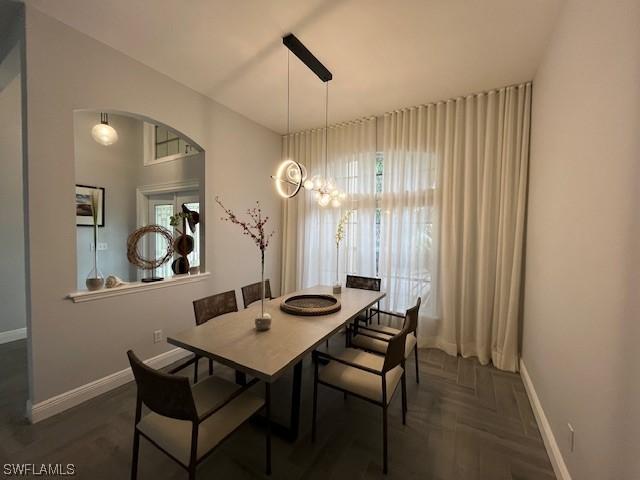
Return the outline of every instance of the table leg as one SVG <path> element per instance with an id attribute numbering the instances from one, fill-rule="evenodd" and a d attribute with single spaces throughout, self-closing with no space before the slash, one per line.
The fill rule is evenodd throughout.
<path id="1" fill-rule="evenodd" d="M 293 382 L 291 396 L 291 405 L 289 425 L 284 425 L 271 419 L 270 425 L 272 433 L 292 443 L 297 440 L 299 433 L 301 402 L 302 376 L 302 360 L 294 366 Z M 264 426 L 266 422 L 265 417 L 259 416 L 255 416 L 254 421 Z"/>
<path id="2" fill-rule="evenodd" d="M 271 385 L 269 383 L 265 383 L 265 398 L 266 420 L 266 474 L 270 476 L 272 472 L 271 461 L 271 417 L 270 413 L 271 409 L 271 394 L 270 389 Z"/>

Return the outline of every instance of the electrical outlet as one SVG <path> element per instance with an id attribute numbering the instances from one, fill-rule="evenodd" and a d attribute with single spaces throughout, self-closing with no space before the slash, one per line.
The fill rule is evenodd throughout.
<path id="1" fill-rule="evenodd" d="M 108 249 L 108 244 L 104 242 L 98 242 L 97 246 L 98 246 L 97 250 L 100 251 L 104 251 Z M 95 249 L 95 244 L 92 242 L 90 245 L 90 250 L 92 253 Z"/>
<path id="2" fill-rule="evenodd" d="M 162 341 L 163 333 L 162 335 L 162 330 L 155 330 L 153 334 L 154 343 L 158 343 Z"/>
<path id="3" fill-rule="evenodd" d="M 569 433 L 568 440 L 569 442 L 570 452 L 574 452 L 575 442 L 575 432 L 574 428 L 571 423 L 567 423 L 567 425 Z"/>

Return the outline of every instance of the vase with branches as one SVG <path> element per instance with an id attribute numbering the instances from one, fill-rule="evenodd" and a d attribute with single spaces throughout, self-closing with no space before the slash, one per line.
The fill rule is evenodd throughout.
<path id="1" fill-rule="evenodd" d="M 263 216 L 259 201 L 253 208 L 247 209 L 246 213 L 249 217 L 249 221 L 241 221 L 230 209 L 226 208 L 220 199 L 216 196 L 215 201 L 225 211 L 225 217 L 220 218 L 224 221 L 227 221 L 239 226 L 242 230 L 242 234 L 251 238 L 260 251 L 261 265 L 261 316 L 255 320 L 257 330 L 268 330 L 271 325 L 271 316 L 264 311 L 265 289 L 265 281 L 264 277 L 265 265 L 265 252 L 269 245 L 269 241 L 275 232 L 265 233 L 265 226 L 269 219 L 269 216 Z"/>
<path id="2" fill-rule="evenodd" d="M 333 293 L 341 293 L 341 286 L 339 278 L 339 264 L 340 242 L 344 239 L 345 235 L 345 228 L 351 215 L 353 210 L 349 209 L 342 215 L 337 225 L 335 237 L 336 245 L 336 281 L 333 288 Z"/>
<path id="3" fill-rule="evenodd" d="M 97 253 L 98 249 L 98 220 L 99 194 L 94 191 L 91 195 L 91 209 L 93 224 L 93 267 L 86 279 L 85 284 L 88 290 L 93 291 L 103 288 L 104 284 L 104 278 L 98 267 Z"/>

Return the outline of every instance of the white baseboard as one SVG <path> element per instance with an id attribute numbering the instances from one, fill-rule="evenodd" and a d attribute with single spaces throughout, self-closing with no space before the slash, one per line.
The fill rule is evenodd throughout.
<path id="1" fill-rule="evenodd" d="M 544 442 L 545 447 L 549 456 L 557 479 L 562 480 L 571 480 L 571 477 L 548 420 L 543 409 L 525 365 L 523 359 L 520 359 L 520 373 L 540 431 Z"/>
<path id="2" fill-rule="evenodd" d="M 30 401 L 27 402 L 27 416 L 31 423 L 36 423 L 82 403 L 88 400 L 127 383 L 133 379 L 131 368 L 127 368 L 107 376 L 38 403 L 32 405 Z M 162 368 L 190 355 L 190 352 L 179 348 L 176 348 L 146 360 L 145 363 L 150 366 L 157 369 Z"/>
<path id="3" fill-rule="evenodd" d="M 17 329 L 3 332 L 0 332 L 0 344 L 7 343 L 26 338 L 26 327 Z"/>

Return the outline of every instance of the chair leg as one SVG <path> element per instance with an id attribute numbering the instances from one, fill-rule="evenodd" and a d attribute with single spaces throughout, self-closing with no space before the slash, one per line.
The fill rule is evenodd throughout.
<path id="1" fill-rule="evenodd" d="M 401 379 L 401 383 L 402 389 L 401 393 L 402 395 L 402 421 L 403 425 L 406 425 L 407 402 L 406 385 L 406 374 L 403 372 Z"/>
<path id="2" fill-rule="evenodd" d="M 265 398 L 266 420 L 266 474 L 270 476 L 272 472 L 271 461 L 271 396 L 270 385 L 267 381 L 265 384 Z"/>
<path id="3" fill-rule="evenodd" d="M 383 473 L 386 474 L 388 473 L 388 436 L 387 419 L 388 421 L 387 414 L 387 406 L 383 406 Z"/>
<path id="4" fill-rule="evenodd" d="M 194 384 L 198 382 L 198 368 L 200 357 L 198 356 L 197 355 L 195 360 L 194 367 Z"/>
<path id="5" fill-rule="evenodd" d="M 138 461 L 139 455 L 139 450 L 140 434 L 134 426 L 133 452 L 132 456 L 131 475 L 131 480 L 137 480 Z"/>
<path id="6" fill-rule="evenodd" d="M 318 363 L 317 358 L 314 364 L 314 381 L 313 398 L 312 421 L 312 434 L 311 436 L 312 442 L 315 442 L 316 436 L 317 405 L 318 385 Z"/>
<path id="7" fill-rule="evenodd" d="M 237 385 L 242 385 L 242 386 L 246 385 L 247 382 L 246 373 L 235 370 L 235 381 Z"/>
<path id="8" fill-rule="evenodd" d="M 213 360 L 211 359 L 209 359 L 209 374 L 210 376 L 213 375 Z"/>
<path id="9" fill-rule="evenodd" d="M 196 464 L 192 464 L 194 465 L 189 466 L 188 472 L 188 476 L 189 480 L 195 480 L 196 478 Z"/>
<path id="10" fill-rule="evenodd" d="M 416 375 L 416 383 L 418 384 L 420 383 L 419 374 L 419 364 L 418 353 L 418 349 L 417 344 L 414 348 L 415 369 Z"/>

